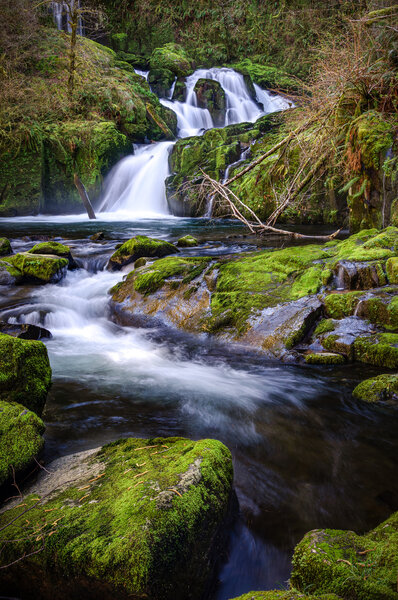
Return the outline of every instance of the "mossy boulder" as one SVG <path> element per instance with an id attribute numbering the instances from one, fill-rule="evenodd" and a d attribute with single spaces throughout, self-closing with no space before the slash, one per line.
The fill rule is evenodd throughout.
<path id="1" fill-rule="evenodd" d="M 51 383 L 51 370 L 46 347 L 42 342 L 25 340 L 0 333 L 0 401 L 17 402 L 39 415 L 42 413 Z"/>
<path id="2" fill-rule="evenodd" d="M 0 487 L 25 470 L 30 466 L 43 448 L 44 442 L 42 435 L 45 428 L 43 421 L 34 413 L 18 403 L 0 400 Z"/>
<path id="3" fill-rule="evenodd" d="M 112 271 L 119 270 L 124 266 L 142 257 L 163 257 L 178 252 L 178 248 L 172 244 L 163 240 L 154 239 L 146 236 L 137 236 L 124 243 L 114 252 L 109 260 L 108 266 L 107 268 Z"/>
<path id="4" fill-rule="evenodd" d="M 355 356 L 358 361 L 376 366 L 394 369 L 398 368 L 398 334 L 394 333 L 380 333 L 366 338 L 360 337 L 355 340 L 354 346 Z"/>
<path id="5" fill-rule="evenodd" d="M 328 352 L 318 352 L 316 353 L 310 353 L 306 355 L 305 360 L 307 364 L 320 365 L 340 365 L 345 363 L 345 358 L 340 354 Z"/>
<path id="6" fill-rule="evenodd" d="M 28 523 L 17 519 L 6 530 L 0 531 L 0 539 L 16 539 L 7 546 L 0 559 L 4 565 L 26 553 L 25 561 L 0 572 L 2 592 L 11 591 L 23 595 L 34 590 L 35 598 L 71 598 L 87 590 L 85 597 L 100 597 L 105 599 L 134 597 L 158 600 L 193 599 L 203 595 L 210 580 L 233 504 L 231 453 L 221 442 L 206 439 L 195 442 L 184 438 L 158 438 L 154 439 L 123 439 L 96 450 L 60 459 L 48 467 L 49 474 L 45 473 L 24 499 L 30 510 Z M 19 515 L 21 508 L 12 507 L 0 516 L 0 527 Z M 43 546 L 42 552 L 28 556 Z"/>
<path id="7" fill-rule="evenodd" d="M 310 588 L 312 593 L 334 593 L 345 599 L 356 600 L 397 600 L 396 577 L 398 562 L 398 513 L 395 513 L 385 522 L 367 534 L 359 535 L 351 531 L 331 530 L 315 530 L 308 533 L 296 547 L 293 558 L 293 569 L 290 581 L 295 588 L 304 592 Z"/>
<path id="8" fill-rule="evenodd" d="M 388 279 L 391 284 L 398 284 L 398 257 L 392 257 L 387 260 L 386 265 L 386 270 Z"/>
<path id="9" fill-rule="evenodd" d="M 160 68 L 151 69 L 148 75 L 148 82 L 150 85 L 151 89 L 157 96 L 162 97 L 168 97 L 170 90 L 175 79 L 175 74 L 168 69 Z"/>
<path id="10" fill-rule="evenodd" d="M 222 127 L 225 122 L 226 100 L 224 90 L 219 82 L 211 79 L 206 79 L 198 79 L 194 87 L 194 91 L 196 95 L 198 106 L 205 109 L 209 110 L 213 120 L 214 125 L 217 127 Z"/>
<path id="11" fill-rule="evenodd" d="M 244 75 L 248 76 L 257 84 L 261 87 L 267 89 L 277 89 L 281 91 L 290 92 L 301 91 L 301 86 L 300 81 L 287 73 L 282 69 L 275 66 L 253 61 L 248 58 L 246 58 L 238 62 L 233 63 L 230 67 Z"/>
<path id="12" fill-rule="evenodd" d="M 151 69 L 166 69 L 170 71 L 175 75 L 179 77 L 184 77 L 188 75 L 193 71 L 192 66 L 192 61 L 187 54 L 182 46 L 172 43 L 168 43 L 161 47 L 154 50 L 150 58 L 150 65 Z"/>
<path id="13" fill-rule="evenodd" d="M 192 236 L 188 234 L 177 241 L 177 246 L 180 247 L 193 247 L 198 246 L 198 242 L 197 239 Z"/>
<path id="14" fill-rule="evenodd" d="M 275 590 L 271 591 L 253 591 L 233 599 L 231 600 L 341 600 L 336 594 L 320 594 L 322 595 L 304 594 L 296 590 L 291 589 L 284 591 L 279 591 Z"/>
<path id="15" fill-rule="evenodd" d="M 68 268 L 73 270 L 77 266 L 73 258 L 69 247 L 63 244 L 56 242 L 48 241 L 50 242 L 43 242 L 36 244 L 33 248 L 29 250 L 29 254 L 49 255 L 56 256 L 67 259 L 68 261 Z"/>
<path id="16" fill-rule="evenodd" d="M 360 383 L 353 391 L 353 396 L 358 399 L 371 403 L 378 402 L 386 402 L 396 404 L 398 401 L 398 375 L 389 375 L 382 375 L 368 379 Z"/>
<path id="17" fill-rule="evenodd" d="M 343 285 L 344 289 L 351 290 L 360 290 L 380 287 L 387 283 L 387 278 L 384 270 L 385 266 L 385 263 L 381 261 L 367 262 L 354 262 L 342 260 L 337 263 L 335 267 L 335 272 L 338 276 L 340 281 Z"/>
<path id="18" fill-rule="evenodd" d="M 0 256 L 6 256 L 12 253 L 11 245 L 9 240 L 6 238 L 0 238 Z"/>
<path id="19" fill-rule="evenodd" d="M 20 253 L 7 257 L 7 263 L 16 269 L 21 274 L 18 278 L 20 283 L 33 283 L 38 284 L 57 283 L 65 276 L 68 265 L 68 259 L 50 255 L 40 254 Z"/>

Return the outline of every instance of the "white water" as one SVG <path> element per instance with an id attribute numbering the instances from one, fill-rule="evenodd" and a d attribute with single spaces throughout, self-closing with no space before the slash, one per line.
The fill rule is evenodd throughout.
<path id="1" fill-rule="evenodd" d="M 146 146 L 142 146 L 132 155 L 119 162 L 106 178 L 104 193 L 99 210 L 113 214 L 116 220 L 169 216 L 164 183 L 169 174 L 168 158 L 173 142 L 162 142 Z M 213 68 L 211 69 L 199 69 L 186 79 L 186 101 L 182 102 L 165 99 L 160 100 L 162 104 L 175 112 L 177 116 L 178 137 L 182 138 L 201 135 L 205 130 L 215 127 L 212 117 L 208 110 L 197 106 L 197 100 L 194 88 L 197 81 L 202 78 L 217 80 L 225 91 L 226 103 L 225 125 L 247 122 L 253 122 L 263 115 L 288 108 L 290 104 L 284 99 L 270 94 L 255 85 L 258 103 L 251 98 L 242 75 L 228 68 Z M 147 79 L 149 72 L 136 70 L 136 72 Z M 169 94 L 169 99 L 174 92 L 175 81 Z"/>
<path id="2" fill-rule="evenodd" d="M 64 30 L 70 33 L 71 31 L 71 27 L 69 17 L 69 10 L 67 4 L 64 2 L 51 2 L 51 9 L 54 21 L 56 25 L 59 30 Z M 79 17 L 78 22 L 77 35 L 83 35 L 83 26 L 81 17 Z M 80 0 L 78 0 L 78 6 L 80 9 Z M 73 6 L 75 0 L 70 1 Z"/>

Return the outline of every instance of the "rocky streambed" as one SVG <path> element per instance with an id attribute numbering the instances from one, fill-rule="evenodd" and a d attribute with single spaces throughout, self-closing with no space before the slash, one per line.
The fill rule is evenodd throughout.
<path id="1" fill-rule="evenodd" d="M 160 230 L 148 223 L 121 231 L 113 224 L 91 240 L 94 229 L 55 225 L 48 241 L 37 239 L 47 231 L 26 238 L 11 236 L 11 248 L 4 240 L 1 268 L 1 428 L 3 496 L 8 496 L 15 476 L 23 494 L 4 506 L 1 516 L 2 564 L 14 564 L 1 571 L 2 591 L 23 597 L 90 597 L 209 598 L 227 600 L 254 589 L 281 590 L 247 594 L 242 598 L 334 598 L 396 598 L 396 528 L 398 489 L 396 483 L 396 375 L 398 342 L 396 306 L 398 229 L 367 230 L 343 240 L 283 248 L 257 248 L 254 239 L 225 237 L 221 229 L 196 228 L 193 220 Z M 44 462 L 36 481 L 23 482 L 36 459 Z M 52 370 L 52 388 L 45 404 L 51 374 L 47 350 Z"/>

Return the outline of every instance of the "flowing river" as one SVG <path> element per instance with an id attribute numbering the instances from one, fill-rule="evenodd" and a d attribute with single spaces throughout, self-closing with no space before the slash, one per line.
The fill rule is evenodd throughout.
<path id="1" fill-rule="evenodd" d="M 137 148 L 135 154 L 122 160 L 112 171 L 107 179 L 98 220 L 89 222 L 84 215 L 0 219 L 0 236 L 10 237 L 14 251 L 24 251 L 48 235 L 69 245 L 80 268 L 55 285 L 0 288 L 0 320 L 39 324 L 49 329 L 54 337 L 46 342 L 53 371 L 53 383 L 44 414 L 46 425 L 45 460 L 97 446 L 125 436 L 141 437 L 182 435 L 192 438 L 214 437 L 224 442 L 233 451 L 236 488 L 241 512 L 230 534 L 228 555 L 220 568 L 212 600 L 226 600 L 251 590 L 282 589 L 289 577 L 292 549 L 306 531 L 318 527 L 346 528 L 364 532 L 388 516 L 398 503 L 398 484 L 396 480 L 396 442 L 397 416 L 382 408 L 370 407 L 351 398 L 352 389 L 365 375 L 354 367 L 299 367 L 266 362 L 260 355 L 221 344 L 206 336 L 193 336 L 159 325 L 144 329 L 124 327 L 112 321 L 108 307 L 108 290 L 124 276 L 104 269 L 115 245 L 139 233 L 174 241 L 188 232 L 199 239 L 199 247 L 184 250 L 183 255 L 222 255 L 257 249 L 259 242 L 234 222 L 176 218 L 169 215 L 164 191 L 171 141 Z M 188 79 L 186 103 L 162 100 L 177 113 L 180 136 L 196 134 L 213 125 L 209 114 L 196 106 L 192 90 L 196 79 L 205 76 L 220 79 L 227 96 L 227 123 L 254 120 L 266 112 L 287 108 L 284 100 L 257 89 L 257 97 L 262 107 L 249 97 L 241 76 L 229 70 L 211 70 L 204 75 L 200 70 Z M 275 237 L 261 243 L 279 248 L 285 241 Z M 89 236 L 101 230 L 105 239 L 94 243 Z M 366 377 L 378 371 L 367 368 Z"/>

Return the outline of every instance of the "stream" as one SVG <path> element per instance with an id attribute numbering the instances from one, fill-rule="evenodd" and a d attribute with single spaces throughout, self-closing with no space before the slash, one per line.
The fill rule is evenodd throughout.
<path id="1" fill-rule="evenodd" d="M 207 336 L 194 336 L 159 325 L 143 329 L 123 327 L 110 319 L 108 290 L 124 276 L 104 269 L 117 244 L 139 234 L 175 241 L 188 233 L 198 238 L 200 246 L 183 250 L 182 256 L 208 255 L 220 256 L 258 249 L 260 240 L 248 235 L 236 222 L 178 218 L 169 215 L 164 190 L 164 179 L 169 174 L 168 159 L 172 141 L 136 147 L 134 154 L 118 162 L 107 178 L 97 220 L 89 222 L 84 214 L 0 219 L 0 235 L 10 238 L 14 252 L 29 250 L 36 242 L 49 237 L 69 245 L 79 267 L 57 285 L 0 287 L 0 319 L 11 322 L 40 324 L 50 330 L 54 337 L 46 341 L 53 373 L 53 383 L 43 417 L 46 423 L 45 461 L 90 448 L 124 437 L 185 436 L 196 440 L 205 437 L 217 438 L 229 447 L 234 457 L 235 485 L 241 512 L 229 535 L 228 554 L 219 570 L 212 600 L 227 600 L 253 590 L 283 589 L 290 574 L 292 549 L 306 532 L 317 527 L 347 528 L 362 532 L 378 524 L 398 507 L 397 458 L 397 414 L 383 407 L 372 407 L 354 400 L 350 392 L 359 381 L 380 371 L 351 365 L 340 367 L 301 367 L 268 362 L 258 353 L 227 346 Z M 283 100 L 262 90 L 257 94 L 264 110 L 248 96 L 242 77 L 233 71 L 211 69 L 205 76 L 200 70 L 188 79 L 186 103 L 161 100 L 176 111 L 180 136 L 199 134 L 212 124 L 206 111 L 197 107 L 192 89 L 198 77 L 218 77 L 227 93 L 227 123 L 254 120 L 266 112 L 286 108 Z M 261 241 L 261 247 L 283 247 L 287 240 L 275 236 Z M 105 239 L 94 243 L 89 237 L 102 230 Z"/>

